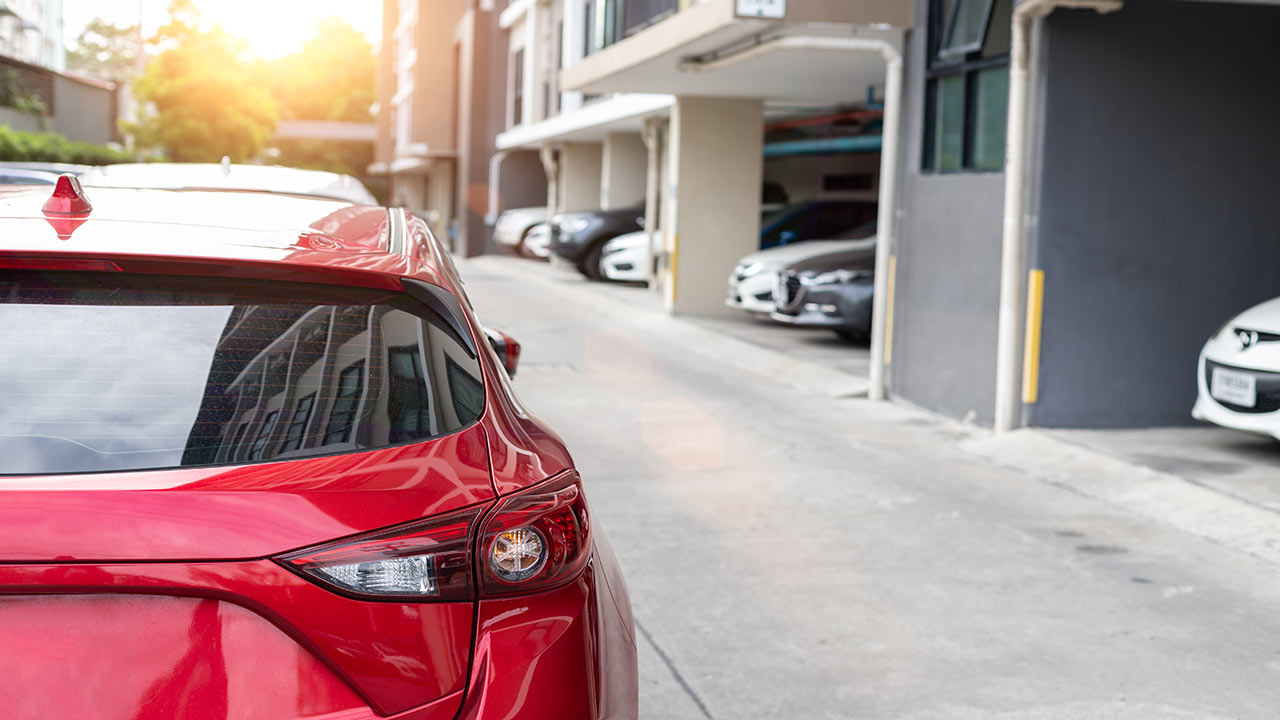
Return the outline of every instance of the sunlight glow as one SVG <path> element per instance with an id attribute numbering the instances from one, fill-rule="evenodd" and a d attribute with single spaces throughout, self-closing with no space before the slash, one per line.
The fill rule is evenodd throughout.
<path id="1" fill-rule="evenodd" d="M 218 24 L 231 33 L 244 39 L 253 54 L 266 59 L 279 57 L 298 50 L 312 33 L 314 22 L 332 16 L 340 17 L 375 44 L 381 39 L 381 2 L 373 0 L 194 0 L 207 24 Z M 101 17 L 119 25 L 136 25 L 141 11 L 144 32 L 149 36 L 167 20 L 168 0 L 72 0 L 64 6 L 66 39 L 73 41 L 89 21 L 96 17 Z"/>

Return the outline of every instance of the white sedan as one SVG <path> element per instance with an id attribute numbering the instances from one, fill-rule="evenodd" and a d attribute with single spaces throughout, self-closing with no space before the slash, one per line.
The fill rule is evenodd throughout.
<path id="1" fill-rule="evenodd" d="M 1229 321 L 1205 344 L 1199 360 L 1198 397 L 1192 413 L 1196 419 L 1229 428 L 1271 436 L 1280 439 L 1280 297 L 1249 309 Z"/>
<path id="2" fill-rule="evenodd" d="M 499 247 L 518 254 L 527 254 L 523 247 L 524 240 L 535 227 L 546 222 L 549 216 L 546 206 L 510 209 L 501 214 L 495 224 L 493 237 Z"/>
<path id="3" fill-rule="evenodd" d="M 741 259 L 729 277 L 726 305 L 753 313 L 768 315 L 775 311 L 773 295 L 781 271 L 792 264 L 833 252 L 865 246 L 868 242 L 866 238 L 846 240 L 818 240 L 778 246 L 747 255 Z"/>
<path id="4" fill-rule="evenodd" d="M 621 235 L 607 242 L 603 249 L 600 263 L 602 272 L 609 280 L 621 282 L 647 282 L 649 278 L 647 266 L 650 260 L 646 234 L 642 231 Z"/>

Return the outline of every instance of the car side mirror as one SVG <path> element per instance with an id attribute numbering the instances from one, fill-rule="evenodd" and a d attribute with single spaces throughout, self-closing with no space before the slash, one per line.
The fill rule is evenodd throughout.
<path id="1" fill-rule="evenodd" d="M 785 230 L 779 234 L 779 244 L 787 244 L 797 239 L 798 235 L 795 231 Z"/>
<path id="2" fill-rule="evenodd" d="M 522 348 L 520 343 L 509 335 L 499 330 L 485 326 L 483 330 L 488 341 L 506 370 L 509 376 L 514 377 L 517 370 Z"/>

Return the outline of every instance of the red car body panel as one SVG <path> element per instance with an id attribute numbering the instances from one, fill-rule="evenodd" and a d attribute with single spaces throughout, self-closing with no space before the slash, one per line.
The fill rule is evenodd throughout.
<path id="1" fill-rule="evenodd" d="M 479 422 L 458 432 L 424 442 L 322 457 L 216 467 L 0 478 L 0 694 L 6 717 L 167 718 L 393 718 L 495 720 L 637 717 L 635 645 L 629 601 L 616 561 L 597 528 L 592 531 L 594 550 L 589 567 L 561 588 L 533 595 L 455 602 L 370 601 L 339 595 L 270 558 L 290 551 L 475 506 L 480 507 L 574 467 L 562 440 L 521 406 L 489 345 L 478 341 L 486 404 Z M 89 189 L 95 210 L 67 233 L 40 216 L 43 193 L 0 192 L 0 268 L 26 267 L 32 261 L 101 260 L 129 273 L 193 274 L 399 289 L 402 277 L 441 285 L 457 296 L 474 338 L 484 338 L 451 263 L 421 222 L 404 211 L 253 194 Z M 243 214 L 197 223 L 212 200 L 242 206 Z"/>
<path id="2" fill-rule="evenodd" d="M 441 514 L 493 498 L 484 428 L 477 425 L 453 435 L 422 443 L 349 454 L 237 466 L 32 477 L 5 477 L 0 492 L 0 562 L 38 562 L 52 559 L 74 562 L 248 559 L 264 557 L 361 532 Z"/>

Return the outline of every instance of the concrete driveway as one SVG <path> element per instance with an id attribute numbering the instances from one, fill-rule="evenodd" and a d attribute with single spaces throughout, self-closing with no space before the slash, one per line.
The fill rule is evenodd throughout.
<path id="1" fill-rule="evenodd" d="M 515 384 L 525 402 L 563 435 L 576 455 L 600 526 L 606 530 L 627 574 L 641 641 L 642 717 L 658 720 L 772 718 L 1010 718 L 1029 719 L 1274 718 L 1280 698 L 1280 558 L 1167 518 L 1167 503 L 1184 503 L 1161 476 L 1124 486 L 1128 464 L 1096 468 L 1062 450 L 1061 440 L 1018 434 L 1008 448 L 985 432 L 897 405 L 869 402 L 833 385 L 850 376 L 664 314 L 540 265 L 496 258 L 459 263 L 484 321 L 516 335 L 526 353 Z M 1017 450 L 1047 466 L 1030 470 L 1013 461 Z M 1205 524 L 1217 505 L 1189 508 Z"/>

